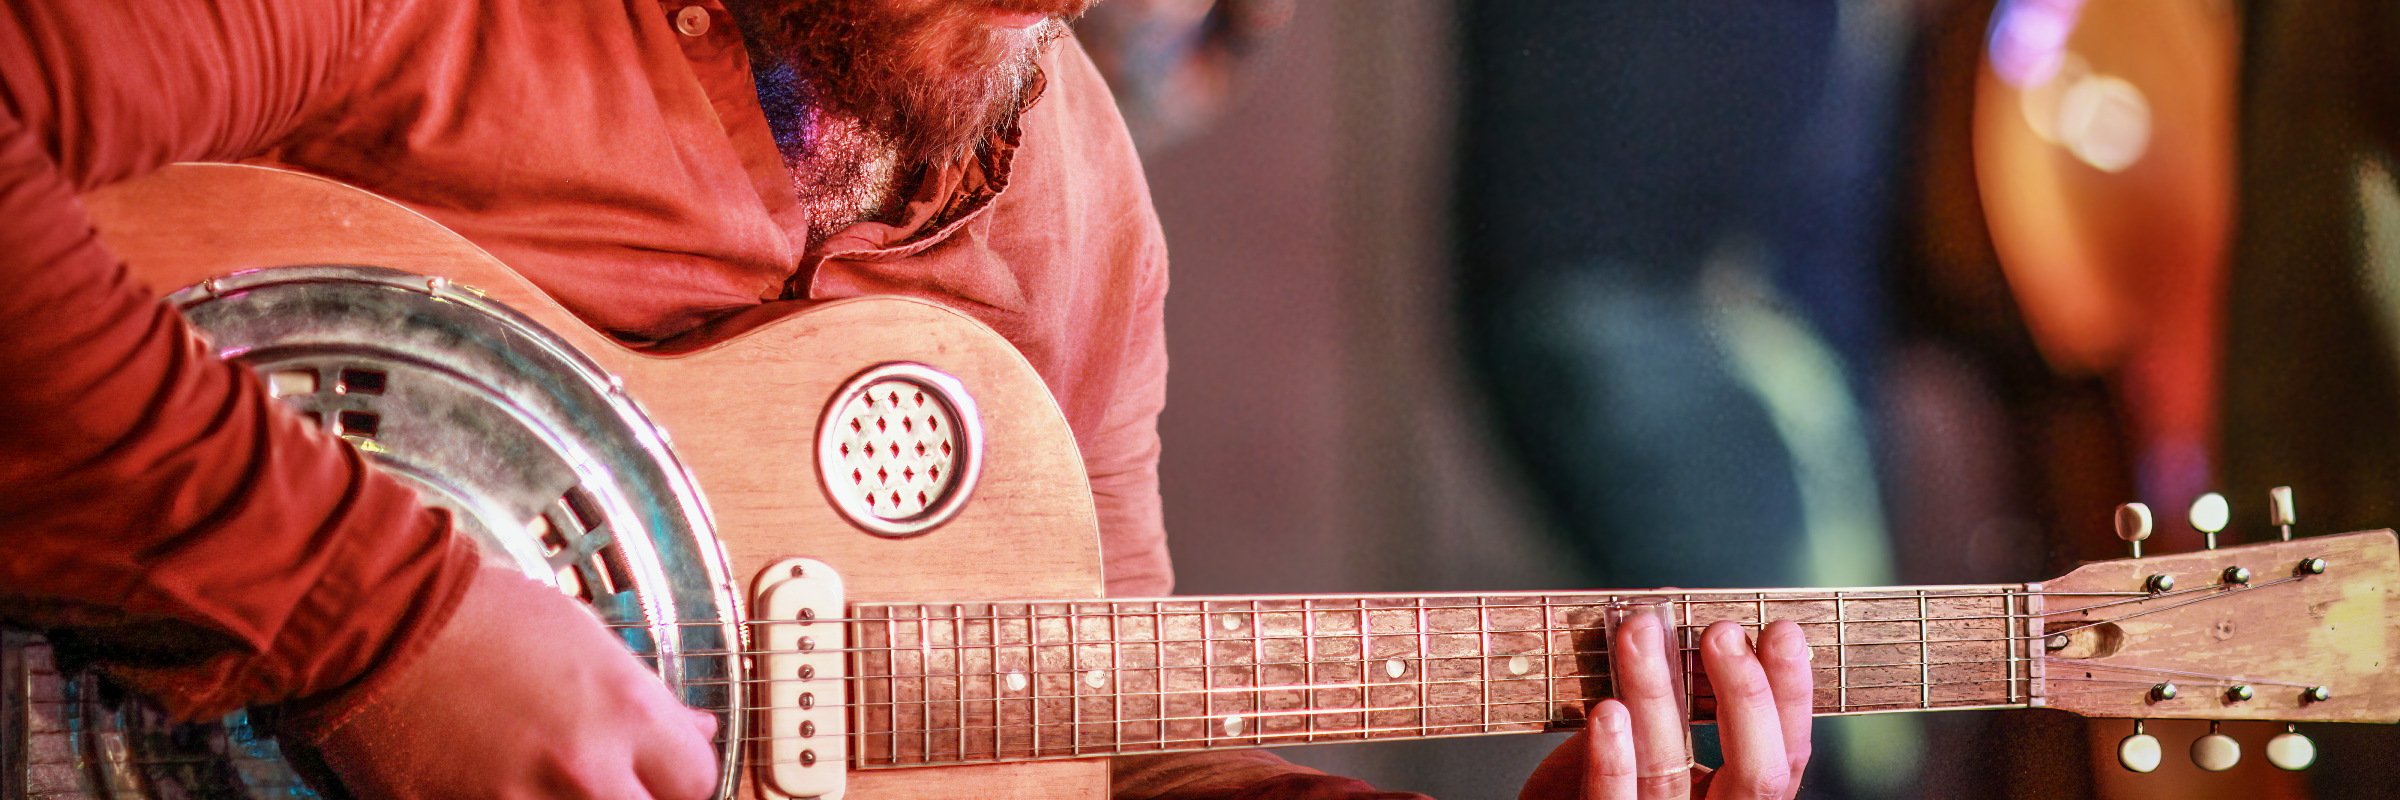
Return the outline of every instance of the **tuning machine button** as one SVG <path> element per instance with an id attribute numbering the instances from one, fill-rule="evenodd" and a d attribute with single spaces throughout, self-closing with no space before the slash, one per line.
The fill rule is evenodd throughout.
<path id="1" fill-rule="evenodd" d="M 2151 773 L 2161 765 L 2164 750 L 2157 738 L 2144 732 L 2144 722 L 2136 720 L 2134 733 L 2120 741 L 2118 753 L 2120 764 L 2129 771 L 2140 773 Z"/>
<path id="2" fill-rule="evenodd" d="M 2287 725 L 2287 731 L 2270 739 L 2265 750 L 2268 761 L 2276 767 L 2289 771 L 2299 771 L 2311 766 L 2316 756 L 2316 750 L 2310 738 L 2296 732 L 2296 726 Z"/>
<path id="3" fill-rule="evenodd" d="M 2225 528 L 2230 520 L 2230 508 L 2222 494 L 2211 492 L 2202 495 L 2193 502 L 2189 512 L 2189 521 L 2192 527 L 2205 535 L 2205 548 L 2211 550 L 2217 549 L 2217 534 Z"/>
<path id="4" fill-rule="evenodd" d="M 2279 528 L 2282 541 L 2291 541 L 2291 528 L 2297 522 L 2291 486 L 2281 486 L 2271 489 L 2269 493 L 2270 505 L 2270 524 Z"/>
<path id="5" fill-rule="evenodd" d="M 2227 771 L 2238 764 L 2241 756 L 2239 743 L 2231 737 L 2217 732 L 2217 724 L 2212 722 L 2210 733 L 2197 739 L 2192 745 L 2191 754 L 2194 763 L 2202 769 L 2213 772 Z"/>
<path id="6" fill-rule="evenodd" d="M 2117 509 L 2114 516 L 2114 524 L 2118 537 L 2131 543 L 2132 558 L 2138 559 L 2142 557 L 2141 542 L 2151 535 L 2153 527 L 2152 514 L 2145 504 L 2136 502 L 2122 504 Z"/>

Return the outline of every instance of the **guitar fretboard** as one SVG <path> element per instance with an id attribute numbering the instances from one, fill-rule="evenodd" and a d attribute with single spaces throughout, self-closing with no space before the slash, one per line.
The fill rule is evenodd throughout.
<path id="1" fill-rule="evenodd" d="M 1698 632 L 1719 619 L 1752 626 L 1787 619 L 1800 623 L 1813 648 L 1818 714 L 2025 705 L 2038 691 L 2038 600 L 2017 586 L 1846 591 L 1806 590 L 1732 593 L 1242 597 L 952 604 L 864 604 L 853 608 L 853 696 L 859 767 L 920 766 L 1327 742 L 1533 732 L 1581 727 L 1584 703 L 1614 694 L 1607 651 L 1613 609 L 1662 604 L 1675 624 L 1689 706 L 1697 720 L 1713 718 L 1713 694 L 1695 650 Z"/>

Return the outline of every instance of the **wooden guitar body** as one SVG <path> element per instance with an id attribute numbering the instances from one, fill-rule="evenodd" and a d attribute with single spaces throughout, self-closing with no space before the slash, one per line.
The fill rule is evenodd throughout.
<path id="1" fill-rule="evenodd" d="M 729 613 L 690 617 L 641 611 L 654 633 L 704 618 L 728 631 L 750 624 L 748 699 L 696 701 L 665 646 L 648 652 L 689 702 L 719 711 L 744 738 L 724 754 L 752 771 L 726 784 L 738 796 L 800 795 L 818 746 L 846 768 L 848 798 L 1098 798 L 1108 791 L 1107 755 L 1576 729 L 1587 701 L 1615 694 L 1609 632 L 1625 613 L 1663 614 L 1693 663 L 1697 632 L 1713 621 L 1798 623 L 1811 645 L 1818 715 L 1986 708 L 2051 708 L 2096 717 L 2388 723 L 2400 717 L 2400 547 L 2384 530 L 2096 563 L 2043 583 L 1975 586 L 1409 595 L 1105 598 L 1095 514 L 1070 430 L 1029 364 L 988 328 L 940 306 L 897 298 L 766 304 L 711 326 L 708 341 L 667 354 L 628 350 L 593 330 L 483 251 L 407 208 L 326 180 L 258 167 L 182 165 L 87 198 L 106 240 L 142 280 L 193 309 L 270 293 L 250 270 L 296 265 L 373 265 L 372 291 L 409 294 L 408 308 L 491 305 L 548 331 L 530 347 L 578 351 L 607 394 L 634 398 L 705 500 L 703 578 Z M 821 466 L 820 426 L 857 376 L 893 362 L 917 362 L 954 378 L 972 395 L 984 442 L 971 501 L 931 532 L 892 539 L 852 522 L 819 474 L 858 475 Z M 812 616 L 784 616 L 795 556 L 828 565 L 846 589 Z M 615 587 L 570 547 L 571 565 L 521 559 L 532 575 L 556 566 L 560 587 Z M 1697 719 L 1713 718 L 1715 696 L 1704 669 L 1686 669 L 1683 697 Z M 840 733 L 790 722 L 814 703 L 842 710 Z M 797 626 L 838 623 L 839 649 L 802 643 Z M 623 592 L 584 593 L 620 631 Z M 745 618 L 738 583 L 767 576 Z M 525 521 L 514 537 L 556 530 L 555 515 Z M 815 702 L 786 681 L 824 689 Z M 827 422 L 829 447 L 847 440 Z"/>
<path id="2" fill-rule="evenodd" d="M 741 331 L 713 345 L 665 358 L 630 350 L 584 325 L 528 282 L 471 243 L 407 208 L 336 182 L 282 170 L 226 165 L 179 165 L 86 198 L 106 240 L 140 277 L 162 294 L 241 270 L 305 264 L 368 264 L 436 277 L 476 289 L 538 322 L 616 376 L 673 440 L 677 454 L 704 490 L 735 579 L 745 582 L 774 560 L 800 554 L 840 566 L 854 602 L 922 601 L 946 598 L 1097 598 L 1103 586 L 1096 522 L 1079 455 L 1065 421 L 1027 361 L 981 323 L 931 303 L 889 298 L 767 305 L 726 326 Z M 983 479 L 958 517 L 929 533 L 901 540 L 871 535 L 841 519 L 825 501 L 813 460 L 818 416 L 839 384 L 866 367 L 892 361 L 921 362 L 961 379 L 980 405 L 987 445 Z M 852 773 L 852 797 L 1093 798 L 1107 793 L 1105 759 Z"/>

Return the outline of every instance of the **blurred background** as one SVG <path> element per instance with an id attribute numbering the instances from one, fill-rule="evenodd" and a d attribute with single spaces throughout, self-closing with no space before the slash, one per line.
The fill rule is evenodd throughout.
<path id="1" fill-rule="evenodd" d="M 1451 3 L 1428 0 L 1109 0 L 1078 25 L 1135 131 L 1174 258 L 1163 489 L 1183 594 L 2026 582 L 2125 552 L 2109 525 L 2114 505 L 2139 499 L 2170 520 L 2206 490 L 2233 500 L 2232 543 L 2266 537 L 2266 488 L 2294 485 L 2304 533 L 2400 525 L 2400 199 L 2390 162 L 2400 131 L 2400 10 L 2381 0 L 1761 0 Z M 2204 774 L 2181 756 L 2206 725 L 2153 724 L 2169 755 L 2157 774 L 2133 775 L 2114 763 L 2129 724 L 2042 711 L 1980 711 L 1823 720 L 1805 797 L 2104 798 L 2400 797 L 2400 740 L 2388 726 L 2302 725 L 2322 754 L 2309 773 L 2280 773 L 2256 755 L 2279 725 L 2226 724 L 2250 756 L 2232 772 Z M 1282 749 L 1294 761 L 1449 800 L 1510 797 L 1559 735 Z M 2151 552 L 2197 550 L 2198 535 L 2162 521 Z"/>

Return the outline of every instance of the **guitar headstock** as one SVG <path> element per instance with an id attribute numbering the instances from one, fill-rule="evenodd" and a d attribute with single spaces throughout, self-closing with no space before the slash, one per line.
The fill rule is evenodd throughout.
<path id="1" fill-rule="evenodd" d="M 2042 601 L 2044 705 L 2094 717 L 2370 722 L 2400 722 L 2400 567 L 2400 547 L 2390 529 L 2092 563 L 2053 581 L 2030 585 Z"/>

